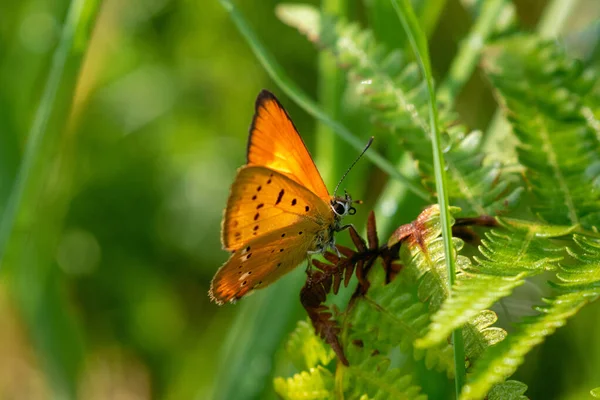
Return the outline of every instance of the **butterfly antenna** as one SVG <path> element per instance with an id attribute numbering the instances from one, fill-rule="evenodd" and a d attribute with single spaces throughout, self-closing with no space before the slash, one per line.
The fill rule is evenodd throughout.
<path id="1" fill-rule="evenodd" d="M 348 169 L 344 174 L 340 180 L 335 188 L 334 193 L 334 197 L 336 197 L 338 188 L 342 182 L 346 177 L 351 170 L 364 154 L 368 149 L 371 145 L 374 139 L 373 135 L 369 140 L 364 149 Z"/>

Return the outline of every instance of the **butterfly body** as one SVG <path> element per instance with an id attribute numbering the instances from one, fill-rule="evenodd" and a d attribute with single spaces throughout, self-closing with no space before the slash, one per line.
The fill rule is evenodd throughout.
<path id="1" fill-rule="evenodd" d="M 218 304 L 239 299 L 255 289 L 264 287 L 275 281 L 307 259 L 308 255 L 323 252 L 330 248 L 335 250 L 334 233 L 344 228 L 341 224 L 342 217 L 354 211 L 351 198 L 347 194 L 343 197 L 330 196 L 304 144 L 287 113 L 271 93 L 262 90 L 257 99 L 255 115 L 250 130 L 247 164 L 238 170 L 224 214 L 222 226 L 222 243 L 224 248 L 232 253 L 229 259 L 217 272 L 211 283 L 209 297 Z"/>

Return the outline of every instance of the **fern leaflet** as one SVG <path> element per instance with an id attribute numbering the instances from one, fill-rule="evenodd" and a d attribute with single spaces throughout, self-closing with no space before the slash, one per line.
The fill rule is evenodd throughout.
<path id="1" fill-rule="evenodd" d="M 568 248 L 568 252 L 571 257 L 561 263 L 557 277 L 560 281 L 553 284 L 559 294 L 549 299 L 545 299 L 545 304 L 535 309 L 541 313 L 531 317 L 526 317 L 519 325 L 519 329 L 498 345 L 489 349 L 477 363 L 464 388 L 462 398 L 467 399 L 483 397 L 493 384 L 503 381 L 506 377 L 511 375 L 522 362 L 525 354 L 557 329 L 565 324 L 567 319 L 574 315 L 584 306 L 600 297 L 600 239 L 592 238 L 578 234 L 574 234 L 573 239 L 577 247 Z"/>
<path id="2" fill-rule="evenodd" d="M 562 247 L 547 239 L 569 234 L 574 228 L 558 226 L 551 226 L 524 221 L 509 219 L 499 220 L 504 229 L 496 229 L 486 234 L 479 249 L 483 257 L 474 257 L 476 264 L 465 267 L 459 275 L 451 297 L 446 300 L 438 312 L 432 316 L 432 322 L 426 335 L 417 342 L 418 346 L 426 347 L 444 341 L 452 331 L 502 298 L 511 294 L 514 288 L 523 284 L 526 278 L 536 275 L 548 270 L 555 270 L 562 257 Z"/>
<path id="3" fill-rule="evenodd" d="M 590 71 L 584 71 L 581 64 L 567 58 L 562 50 L 553 42 L 545 42 L 534 36 L 518 36 L 504 42 L 488 52 L 485 65 L 491 80 L 497 90 L 515 134 L 519 140 L 518 157 L 522 165 L 526 167 L 526 174 L 535 198 L 531 208 L 549 223 L 564 225 L 581 225 L 587 228 L 600 225 L 600 139 L 593 127 L 597 120 L 597 111 L 583 101 L 593 104 L 598 85 L 594 86 L 597 77 Z"/>

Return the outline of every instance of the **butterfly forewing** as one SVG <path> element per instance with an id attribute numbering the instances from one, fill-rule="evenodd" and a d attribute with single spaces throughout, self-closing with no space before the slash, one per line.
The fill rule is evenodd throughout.
<path id="1" fill-rule="evenodd" d="M 275 97 L 270 92 L 263 90 L 257 98 L 254 118 L 250 131 L 247 156 L 249 165 L 264 166 L 282 173 L 314 193 L 323 200 L 328 201 L 329 197 L 328 191 L 307 149 L 287 113 Z"/>
<path id="2" fill-rule="evenodd" d="M 271 232 L 290 226 L 303 220 L 310 220 L 317 226 L 325 227 L 333 223 L 333 215 L 329 205 L 310 191 L 286 176 L 264 167 L 248 166 L 239 170 L 232 188 L 223 220 L 222 235 L 223 246 L 228 250 L 237 250 L 243 247 L 248 242 Z"/>
<path id="3" fill-rule="evenodd" d="M 239 299 L 252 290 L 269 285 L 304 261 L 307 256 L 307 252 L 313 249 L 317 240 L 328 240 L 328 231 L 311 219 L 303 219 L 293 224 L 268 233 L 252 240 L 233 253 L 229 259 L 218 271 L 212 281 L 209 294 L 215 302 L 220 303 Z"/>

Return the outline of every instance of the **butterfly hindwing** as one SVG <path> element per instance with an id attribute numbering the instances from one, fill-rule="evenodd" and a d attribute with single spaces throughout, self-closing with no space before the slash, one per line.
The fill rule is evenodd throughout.
<path id="1" fill-rule="evenodd" d="M 333 214 L 329 205 L 310 191 L 286 176 L 265 167 L 247 166 L 240 169 L 235 179 L 225 212 L 222 229 L 222 242 L 225 249 L 232 251 L 237 250 L 250 241 L 274 231 L 290 226 L 303 220 L 308 220 L 321 227 L 328 226 L 333 223 Z"/>
<path id="2" fill-rule="evenodd" d="M 314 193 L 325 201 L 329 201 L 329 193 L 303 141 L 285 110 L 272 93 L 263 90 L 256 99 L 255 113 L 251 127 L 247 150 L 248 165 L 264 166 L 282 173 Z"/>
<path id="3" fill-rule="evenodd" d="M 220 303 L 239 299 L 254 289 L 265 287 L 272 283 L 307 259 L 307 252 L 313 249 L 316 241 L 329 241 L 329 232 L 310 219 L 303 219 L 298 222 L 270 232 L 250 241 L 231 255 L 229 259 L 217 272 L 211 283 L 211 288 L 209 294 L 215 302 Z"/>

